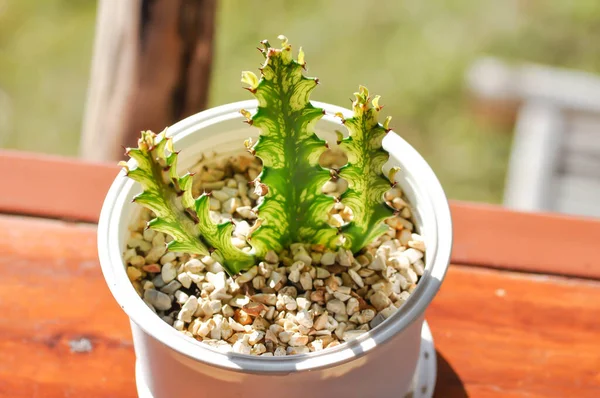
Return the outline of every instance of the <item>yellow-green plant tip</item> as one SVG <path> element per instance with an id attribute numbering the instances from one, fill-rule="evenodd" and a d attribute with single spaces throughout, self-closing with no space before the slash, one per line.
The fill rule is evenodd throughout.
<path id="1" fill-rule="evenodd" d="M 249 85 L 251 89 L 255 89 L 258 85 L 259 80 L 258 78 L 253 72 L 249 71 L 243 71 L 242 74 L 241 82 Z"/>
<path id="2" fill-rule="evenodd" d="M 301 46 L 299 49 L 298 58 L 297 62 L 301 65 L 305 66 L 305 54 Z"/>
<path id="3" fill-rule="evenodd" d="M 392 167 L 388 173 L 388 178 L 391 183 L 394 183 L 396 174 L 400 171 L 400 167 Z"/>
<path id="4" fill-rule="evenodd" d="M 389 125 L 392 119 L 392 116 L 387 116 L 383 124 L 384 129 L 389 130 Z"/>

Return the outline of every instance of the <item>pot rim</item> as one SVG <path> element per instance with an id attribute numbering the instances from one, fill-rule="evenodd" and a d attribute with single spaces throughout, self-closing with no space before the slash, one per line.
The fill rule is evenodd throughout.
<path id="1" fill-rule="evenodd" d="M 385 322 L 356 339 L 333 348 L 301 355 L 274 357 L 257 357 L 229 352 L 225 353 L 184 335 L 166 323 L 148 308 L 138 295 L 127 277 L 122 257 L 118 236 L 114 231 L 118 230 L 126 194 L 134 188 L 134 182 L 126 177 L 124 171 L 120 171 L 110 188 L 103 204 L 98 225 L 98 249 L 101 266 L 105 279 L 114 297 L 128 317 L 148 334 L 173 350 L 196 361 L 239 372 L 280 374 L 295 371 L 314 370 L 341 364 L 360 357 L 376 346 L 383 344 L 402 331 L 422 315 L 438 290 L 448 267 L 452 245 L 452 226 L 449 205 L 440 183 L 430 167 L 414 148 L 396 134 L 391 132 L 384 139 L 384 147 L 391 153 L 402 153 L 403 162 L 410 165 L 413 174 L 418 174 L 419 185 L 427 195 L 418 199 L 429 201 L 427 208 L 434 213 L 432 220 L 435 224 L 431 229 L 433 245 L 428 246 L 427 255 L 431 262 L 408 301 Z M 247 100 L 215 107 L 191 116 L 169 127 L 168 135 L 173 136 L 175 144 L 183 137 L 196 132 L 199 128 L 232 119 L 245 120 L 239 112 L 242 108 L 254 112 L 258 104 L 256 100 Z M 325 103 L 311 101 L 315 106 L 325 109 L 324 119 L 334 120 L 333 114 L 340 112 L 348 118 L 353 114 L 350 110 Z M 135 164 L 130 159 L 130 167 Z"/>

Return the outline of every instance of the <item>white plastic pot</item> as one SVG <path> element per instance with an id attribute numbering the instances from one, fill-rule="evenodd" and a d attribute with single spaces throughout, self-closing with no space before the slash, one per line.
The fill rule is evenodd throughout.
<path id="1" fill-rule="evenodd" d="M 324 351 L 288 357 L 254 357 L 231 353 L 223 353 L 183 335 L 164 322 L 150 310 L 138 296 L 127 277 L 122 257 L 128 235 L 128 226 L 138 210 L 131 200 L 141 188 L 121 172 L 114 181 L 105 200 L 98 227 L 98 244 L 100 261 L 106 281 L 118 303 L 130 318 L 138 370 L 138 387 L 141 383 L 153 398 L 206 397 L 284 397 L 288 398 L 355 397 L 402 397 L 409 389 L 418 360 L 424 313 L 440 286 L 449 263 L 452 241 L 451 217 L 446 197 L 438 180 L 424 159 L 403 139 L 392 132 L 384 138 L 383 145 L 390 154 L 390 165 L 402 167 L 396 178 L 412 204 L 418 229 L 426 241 L 426 270 L 411 298 L 392 316 L 376 328 L 353 341 Z M 242 152 L 244 138 L 257 134 L 257 130 L 243 123 L 239 109 L 256 110 L 256 101 L 245 101 L 213 108 L 190 117 L 169 128 L 169 135 L 173 136 L 176 148 L 181 150 L 179 165 L 182 171 L 193 164 L 202 152 L 214 150 L 220 153 Z M 340 127 L 340 121 L 332 116 L 338 111 L 350 117 L 350 110 L 314 101 L 315 106 L 323 107 L 327 113 L 317 125 L 317 132 L 327 137 Z"/>

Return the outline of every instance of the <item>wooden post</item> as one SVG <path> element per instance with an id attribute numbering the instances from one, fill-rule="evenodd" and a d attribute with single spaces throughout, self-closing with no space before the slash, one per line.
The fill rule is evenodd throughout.
<path id="1" fill-rule="evenodd" d="M 99 6 L 91 74 L 84 120 L 80 155 L 84 158 L 97 161 L 115 160 L 123 158 L 122 146 L 134 146 L 141 130 L 159 131 L 179 120 L 206 108 L 212 57 L 212 49 L 216 0 L 99 0 Z"/>

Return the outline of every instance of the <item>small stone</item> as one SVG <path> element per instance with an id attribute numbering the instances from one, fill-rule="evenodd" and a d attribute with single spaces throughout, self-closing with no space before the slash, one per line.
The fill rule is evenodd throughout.
<path id="1" fill-rule="evenodd" d="M 168 295 L 156 290 L 151 290 L 144 291 L 144 299 L 154 306 L 158 310 L 166 311 L 171 308 L 171 300 Z"/>
<path id="2" fill-rule="evenodd" d="M 147 264 L 149 265 L 145 265 L 141 268 L 145 271 L 151 273 L 158 273 L 161 271 L 161 267 L 157 264 Z"/>
<path id="3" fill-rule="evenodd" d="M 183 305 L 181 310 L 178 315 L 178 319 L 179 319 L 185 322 L 192 322 L 192 316 L 196 310 L 198 306 L 198 299 L 194 296 L 189 296 L 188 300 Z"/>
<path id="4" fill-rule="evenodd" d="M 342 336 L 342 340 L 347 341 L 349 341 L 357 338 L 366 333 L 365 331 L 361 330 L 347 330 L 349 331 L 344 331 Z"/>
<path id="5" fill-rule="evenodd" d="M 346 315 L 351 316 L 355 313 L 359 311 L 359 306 L 360 308 L 359 302 L 356 298 L 352 297 L 346 302 Z"/>
<path id="6" fill-rule="evenodd" d="M 259 293 L 252 296 L 251 297 L 252 301 L 268 305 L 275 305 L 277 301 L 277 296 L 274 294 Z"/>
<path id="7" fill-rule="evenodd" d="M 182 286 L 180 282 L 175 280 L 173 280 L 161 288 L 160 287 L 160 291 L 166 294 L 174 294 L 175 291 L 179 290 Z"/>
<path id="8" fill-rule="evenodd" d="M 142 275 L 142 272 L 138 269 L 134 267 L 130 266 L 125 270 L 130 281 L 132 281 L 132 282 L 140 279 Z"/>
<path id="9" fill-rule="evenodd" d="M 348 294 L 345 294 L 338 291 L 337 291 L 333 293 L 333 296 L 343 302 L 345 302 L 351 298 L 352 297 Z"/>
<path id="10" fill-rule="evenodd" d="M 321 258 L 321 264 L 325 266 L 333 265 L 335 262 L 336 255 L 332 252 L 324 252 Z"/>
<path id="11" fill-rule="evenodd" d="M 373 306 L 379 311 L 385 308 L 391 304 L 391 302 L 388 297 L 387 297 L 383 291 L 377 291 L 370 297 L 370 301 Z"/>
<path id="12" fill-rule="evenodd" d="M 253 212 L 251 207 L 249 206 L 240 206 L 236 208 L 236 211 L 243 219 L 252 220 L 257 218 L 255 213 Z"/>
<path id="13" fill-rule="evenodd" d="M 348 273 L 352 279 L 359 287 L 360 288 L 364 287 L 364 283 L 362 279 L 358 274 L 357 272 L 349 268 Z"/>
<path id="14" fill-rule="evenodd" d="M 339 264 L 346 267 L 350 267 L 353 259 L 352 253 L 348 250 L 340 248 L 337 253 L 336 259 L 337 259 L 338 264 Z"/>
<path id="15" fill-rule="evenodd" d="M 311 351 L 320 351 L 324 349 L 323 340 L 319 339 L 316 339 L 310 343 L 309 344 L 308 346 Z"/>
<path id="16" fill-rule="evenodd" d="M 385 270 L 386 266 L 386 259 L 383 255 L 383 254 L 378 252 L 373 260 L 369 265 L 368 268 L 377 271 L 381 271 Z"/>
<path id="17" fill-rule="evenodd" d="M 291 337 L 288 342 L 289 346 L 295 347 L 306 346 L 307 343 L 308 345 L 308 336 L 305 336 L 298 333 L 294 333 Z"/>
<path id="18" fill-rule="evenodd" d="M 328 314 L 329 313 L 325 312 L 322 314 L 314 321 L 313 326 L 315 330 L 322 330 L 326 328 L 327 327 L 328 319 Z"/>
<path id="19" fill-rule="evenodd" d="M 289 355 L 297 355 L 306 354 L 310 352 L 309 348 L 305 346 L 288 346 L 286 350 L 288 356 Z"/>
<path id="20" fill-rule="evenodd" d="M 248 355 L 251 354 L 252 349 L 248 343 L 243 341 L 244 340 L 239 340 L 234 343 L 232 349 L 234 352 Z"/>
<path id="21" fill-rule="evenodd" d="M 305 264 L 306 265 L 311 265 L 312 263 L 312 257 L 309 255 L 304 251 L 300 251 L 300 252 L 294 255 L 294 258 L 293 256 L 294 261 L 299 261 Z"/>
<path id="22" fill-rule="evenodd" d="M 163 266 L 170 262 L 172 262 L 176 260 L 176 256 L 174 252 L 167 252 L 167 253 L 163 255 L 160 259 L 160 262 Z"/>
<path id="23" fill-rule="evenodd" d="M 255 317 L 259 316 L 266 308 L 264 304 L 255 302 L 249 302 L 243 306 L 243 310 L 249 315 Z"/>
<path id="24" fill-rule="evenodd" d="M 193 273 L 197 273 L 202 272 L 205 268 L 206 267 L 204 263 L 203 263 L 199 260 L 195 258 L 189 260 L 189 261 L 185 263 L 185 269 L 189 272 Z"/>
<path id="25" fill-rule="evenodd" d="M 313 327 L 313 315 L 306 310 L 301 310 L 297 312 L 296 317 L 296 322 L 300 325 L 309 328 Z"/>
<path id="26" fill-rule="evenodd" d="M 252 279 L 252 284 L 255 290 L 260 290 L 264 288 L 266 284 L 266 279 L 265 277 L 261 275 L 258 275 Z"/>
<path id="27" fill-rule="evenodd" d="M 327 310 L 332 313 L 339 314 L 345 314 L 346 310 L 346 306 L 341 300 L 337 299 L 333 299 L 328 302 L 326 306 Z"/>
<path id="28" fill-rule="evenodd" d="M 272 250 L 270 250 L 266 253 L 265 257 L 265 261 L 272 264 L 278 264 L 279 262 L 279 258 L 277 254 Z"/>
<path id="29" fill-rule="evenodd" d="M 213 211 L 219 211 L 221 208 L 221 202 L 217 199 L 213 197 L 210 197 L 209 200 L 209 209 Z"/>
<path id="30" fill-rule="evenodd" d="M 177 280 L 181 283 L 183 287 L 187 288 L 191 288 L 190 287 L 192 283 L 192 279 L 186 272 L 182 273 L 177 276 Z"/>
<path id="31" fill-rule="evenodd" d="M 129 263 L 134 266 L 137 267 L 143 266 L 146 262 L 145 258 L 142 256 L 137 255 L 135 256 L 134 256 L 129 259 Z"/>
<path id="32" fill-rule="evenodd" d="M 412 239 L 408 242 L 408 246 L 422 252 L 425 252 L 425 244 L 422 237 L 420 235 L 412 233 L 411 238 Z"/>
<path id="33" fill-rule="evenodd" d="M 206 280 L 213 285 L 215 290 L 225 289 L 226 285 L 226 276 L 224 272 L 216 272 L 218 273 L 207 272 L 205 276 Z"/>
<path id="34" fill-rule="evenodd" d="M 287 355 L 286 350 L 284 347 L 280 346 L 276 348 L 273 354 L 275 356 L 285 356 Z"/>
<path id="35" fill-rule="evenodd" d="M 177 272 L 175 267 L 172 262 L 168 262 L 163 265 L 161 272 L 161 274 L 163 281 L 167 284 L 175 279 L 177 275 Z"/>
<path id="36" fill-rule="evenodd" d="M 241 207 L 241 203 L 239 199 L 235 197 L 229 199 L 223 203 L 222 208 L 223 212 L 230 214 L 233 214 L 240 205 Z"/>
<path id="37" fill-rule="evenodd" d="M 213 198 L 217 199 L 219 202 L 223 202 L 230 198 L 230 195 L 229 195 L 225 192 L 221 190 L 213 190 L 211 194 Z"/>
<path id="38" fill-rule="evenodd" d="M 233 307 L 241 308 L 250 302 L 250 298 L 246 296 L 240 295 L 238 295 L 231 299 L 228 304 L 232 306 Z"/>
<path id="39" fill-rule="evenodd" d="M 300 281 L 300 277 L 301 275 L 299 270 L 297 269 L 293 269 L 288 275 L 288 279 L 292 282 L 294 283 L 298 283 Z"/>
<path id="40" fill-rule="evenodd" d="M 312 278 L 309 273 L 310 272 L 303 272 L 300 277 L 300 283 L 303 289 L 306 290 L 312 290 L 313 286 L 313 283 Z"/>
<path id="41" fill-rule="evenodd" d="M 180 290 L 177 290 L 174 294 L 174 296 L 177 302 L 182 305 L 188 300 L 189 296 L 189 295 L 184 292 Z"/>
<path id="42" fill-rule="evenodd" d="M 241 309 L 237 309 L 234 314 L 234 318 L 233 319 L 237 322 L 242 325 L 249 325 L 252 323 L 252 319 L 245 311 Z"/>
<path id="43" fill-rule="evenodd" d="M 316 278 L 319 279 L 325 279 L 329 277 L 330 276 L 330 272 L 325 269 L 320 267 L 316 267 Z"/>
<path id="44" fill-rule="evenodd" d="M 407 204 L 403 199 L 399 197 L 395 197 L 392 201 L 392 205 L 394 208 L 399 210 L 407 206 Z"/>
<path id="45" fill-rule="evenodd" d="M 411 284 L 413 284 L 417 282 L 418 281 L 418 277 L 416 273 L 412 269 L 408 268 L 409 269 L 404 269 L 400 271 L 400 274 L 405 277 L 407 281 Z"/>
<path id="46" fill-rule="evenodd" d="M 166 285 L 162 278 L 161 274 L 157 275 L 152 279 L 152 283 L 154 284 L 156 288 L 161 288 L 165 286 Z"/>
<path id="47" fill-rule="evenodd" d="M 422 260 L 417 260 L 416 262 L 412 264 L 412 268 L 418 276 L 422 276 L 424 273 L 424 266 L 425 266 Z"/>
<path id="48" fill-rule="evenodd" d="M 241 285 L 241 284 L 246 283 L 252 280 L 258 273 L 258 267 L 254 266 L 247 271 L 236 278 L 236 282 Z"/>
<path id="49" fill-rule="evenodd" d="M 179 320 L 175 320 L 173 323 L 173 326 L 176 330 L 183 331 L 184 327 L 185 327 L 185 323 L 183 321 Z"/>

